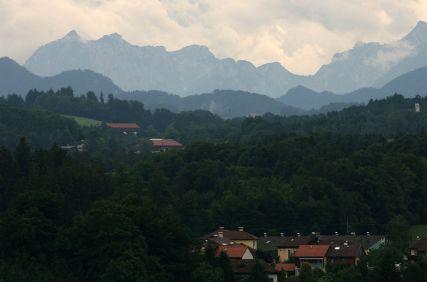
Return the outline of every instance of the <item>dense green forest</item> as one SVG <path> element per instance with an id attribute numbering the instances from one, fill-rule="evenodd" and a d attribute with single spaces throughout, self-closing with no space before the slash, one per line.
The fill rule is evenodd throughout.
<path id="1" fill-rule="evenodd" d="M 323 135 L 307 137 L 287 136 L 242 144 L 214 144 L 206 142 L 189 145 L 186 150 L 148 156 L 121 156 L 126 159 L 112 171 L 86 154 L 68 154 L 55 147 L 49 150 L 32 150 L 23 139 L 14 151 L 0 149 L 0 180 L 2 184 L 0 196 L 0 278 L 5 281 L 214 281 L 203 280 L 225 271 L 227 267 L 208 257 L 200 257 L 193 249 L 195 238 L 219 226 L 244 226 L 255 234 L 284 232 L 288 233 L 318 231 L 329 233 L 336 231 L 345 232 L 347 219 L 350 225 L 350 231 L 380 233 L 387 232 L 387 226 L 397 218 L 409 224 L 422 223 L 427 217 L 426 201 L 427 161 L 427 135 L 422 134 L 389 140 L 373 136 L 353 136 Z M 394 249 L 379 252 L 375 263 L 381 263 Z M 363 270 L 345 270 L 358 278 Z M 368 281 L 390 281 L 372 278 Z"/>
<path id="2" fill-rule="evenodd" d="M 406 266 L 401 274 L 395 271 L 393 265 L 402 260 L 402 254 L 409 243 L 405 236 L 393 235 L 393 225 L 403 230 L 413 224 L 425 224 L 427 219 L 427 134 L 423 132 L 427 117 L 423 110 L 427 107 L 427 98 L 405 99 L 399 95 L 325 115 L 289 118 L 271 115 L 261 117 L 224 120 L 205 111 L 174 113 L 165 110 L 147 111 L 141 103 L 116 100 L 113 96 L 99 99 L 92 93 L 76 98 L 70 88 L 55 92 L 31 91 L 25 99 L 13 95 L 0 99 L 0 141 L 2 146 L 0 151 L 0 280 L 5 281 L 216 281 L 233 282 L 237 280 L 230 272 L 230 262 L 225 258 L 214 258 L 208 253 L 202 257 L 195 249 L 198 237 L 220 226 L 234 227 L 243 226 L 254 234 L 304 233 L 363 232 L 390 234 L 390 244 L 366 258 L 374 270 L 361 269 L 337 269 L 325 274 L 305 270 L 294 282 L 331 281 L 425 281 L 426 261 Z M 113 122 L 136 122 L 142 126 L 142 136 L 128 138 L 100 127 L 84 128 L 58 114 L 73 115 Z M 126 149 L 138 139 L 157 136 L 176 138 L 186 144 L 185 150 L 154 154 L 147 152 L 137 155 Z M 87 139 L 88 149 L 81 153 L 64 152 L 55 146 L 77 141 Z M 248 281 L 263 281 L 265 275 L 255 268 Z M 414 113 L 414 103 L 421 103 L 421 113 Z"/>

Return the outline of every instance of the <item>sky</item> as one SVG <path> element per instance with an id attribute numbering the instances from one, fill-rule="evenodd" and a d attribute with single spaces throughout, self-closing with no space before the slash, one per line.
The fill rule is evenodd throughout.
<path id="1" fill-rule="evenodd" d="M 256 65 L 277 61 L 291 71 L 298 74 L 313 74 L 324 64 L 329 63 L 334 53 L 350 49 L 358 42 L 390 42 L 398 39 L 411 30 L 419 20 L 427 20 L 427 0 L 0 0 L 0 57 L 9 56 L 22 64 L 39 46 L 62 37 L 71 30 L 76 30 L 83 38 L 96 39 L 103 35 L 118 32 L 126 40 L 137 45 L 163 45 L 169 50 L 176 50 L 188 45 L 195 44 L 206 45 L 219 58 L 228 57 L 250 61 Z"/>

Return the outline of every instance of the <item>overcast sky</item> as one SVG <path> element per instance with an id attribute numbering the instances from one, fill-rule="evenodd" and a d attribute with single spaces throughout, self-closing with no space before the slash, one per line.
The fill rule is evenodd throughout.
<path id="1" fill-rule="evenodd" d="M 226 57 L 248 60 L 257 65 L 278 60 L 289 70 L 301 74 L 314 73 L 323 64 L 328 63 L 334 53 L 351 48 L 357 41 L 370 41 L 389 42 L 397 39 L 406 33 L 420 20 L 427 20 L 427 0 L 0 0 L 0 56 L 9 56 L 22 64 L 38 46 L 62 37 L 69 31 L 73 29 L 88 39 L 96 39 L 104 34 L 119 33 L 129 42 L 139 45 L 163 45 L 169 50 L 175 50 L 190 44 L 199 44 L 208 46 L 214 54 L 221 58 Z"/>

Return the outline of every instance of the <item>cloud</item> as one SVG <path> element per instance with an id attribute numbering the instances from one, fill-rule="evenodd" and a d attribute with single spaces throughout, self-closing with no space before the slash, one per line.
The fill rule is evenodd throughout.
<path id="1" fill-rule="evenodd" d="M 358 41 L 393 41 L 409 31 L 419 19 L 427 19 L 427 0 L 326 0 L 320 1 L 312 0 L 133 0 L 0 0 L 0 56 L 10 56 L 22 63 L 40 45 L 61 37 L 74 28 L 84 36 L 93 39 L 109 33 L 117 32 L 130 42 L 140 45 L 165 45 L 170 51 L 191 44 L 207 45 L 217 56 L 248 60 L 258 65 L 277 60 L 293 72 L 307 74 L 315 72 L 321 65 L 329 62 L 334 53 L 350 48 Z M 383 56 L 385 61 L 389 57 Z"/>

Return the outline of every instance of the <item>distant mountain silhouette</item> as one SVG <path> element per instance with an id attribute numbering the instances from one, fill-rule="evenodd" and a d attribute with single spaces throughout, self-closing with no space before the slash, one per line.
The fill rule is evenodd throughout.
<path id="1" fill-rule="evenodd" d="M 26 95 L 30 89 L 46 90 L 53 89 L 55 90 L 64 87 L 70 86 L 74 89 L 76 93 L 85 93 L 89 91 L 92 91 L 98 94 L 101 92 L 114 94 L 117 95 L 122 93 L 123 91 L 108 78 L 92 71 L 86 70 L 82 71 L 78 70 L 67 71 L 51 77 L 42 77 L 35 75 L 11 59 L 5 57 L 0 59 L 0 95 L 5 95 L 14 93 L 20 95 Z"/>
<path id="2" fill-rule="evenodd" d="M 287 94 L 277 99 L 285 104 L 306 110 L 317 109 L 332 103 L 346 103 L 350 104 L 359 103 L 365 103 L 372 99 L 381 99 L 394 94 L 397 93 L 401 94 L 406 97 L 413 97 L 417 95 L 423 96 L 427 95 L 427 66 L 410 72 L 400 76 L 388 83 L 381 88 L 362 88 L 352 92 L 342 95 L 338 95 L 331 92 L 317 92 L 305 87 L 299 86 L 290 90 Z"/>
<path id="3" fill-rule="evenodd" d="M 405 73 L 427 65 L 427 23 L 419 22 L 414 29 L 401 39 L 387 44 L 373 42 L 369 43 L 358 43 L 350 50 L 335 54 L 330 63 L 323 66 L 313 76 L 302 76 L 293 74 L 279 63 L 271 63 L 256 67 L 251 62 L 216 58 L 206 46 L 192 45 L 176 51 L 167 51 L 164 47 L 142 46 L 135 46 L 126 41 L 117 33 L 104 36 L 97 40 L 86 40 L 73 31 L 62 38 L 40 47 L 27 61 L 25 65 L 33 73 L 44 76 L 55 75 L 68 70 L 87 69 L 100 73 L 110 78 L 124 90 L 157 90 L 185 96 L 201 93 L 208 93 L 218 89 L 229 89 L 263 94 L 278 98 L 292 88 L 301 85 L 319 92 L 330 91 L 341 94 L 350 92 L 363 87 L 381 87 L 391 80 Z"/>
<path id="4" fill-rule="evenodd" d="M 125 94 L 126 99 L 142 101 L 148 108 L 165 108 L 174 111 L 183 111 L 206 110 L 226 118 L 232 118 L 237 117 L 262 115 L 266 113 L 270 113 L 290 116 L 304 113 L 300 109 L 282 104 L 282 103 L 270 97 L 263 95 L 241 91 L 225 90 L 217 90 L 212 93 L 208 93 L 197 95 L 193 95 L 182 98 L 176 95 L 172 95 L 155 91 L 144 92 L 138 91 Z"/>
<path id="5" fill-rule="evenodd" d="M 86 40 L 80 37 L 74 30 L 63 38 L 47 44 L 39 48 L 28 60 L 25 65 L 32 72 L 43 76 L 54 75 L 67 70 L 80 69 L 89 69 L 110 77 L 117 85 L 126 90 L 158 90 L 185 96 L 194 94 L 211 92 L 216 89 L 230 89 L 269 94 L 282 93 L 288 88 L 296 85 L 302 77 L 292 74 L 278 63 L 268 64 L 258 67 L 247 61 L 236 61 L 232 59 L 217 59 L 206 46 L 192 45 L 176 51 L 169 52 L 163 47 L 146 46 L 142 47 L 133 45 L 124 40 L 119 34 L 106 35 L 97 40 Z"/>
<path id="6" fill-rule="evenodd" d="M 215 91 L 214 93 L 190 96 L 183 98 L 163 92 L 157 91 L 151 91 L 145 92 L 141 91 L 126 93 L 113 83 L 110 79 L 106 77 L 91 71 L 81 71 L 79 70 L 67 71 L 55 76 L 49 77 L 40 77 L 33 74 L 9 58 L 0 58 L 0 95 L 5 95 L 15 93 L 23 96 L 27 94 L 30 89 L 47 90 L 51 89 L 55 90 L 60 88 L 69 86 L 73 88 L 78 95 L 92 91 L 98 94 L 102 92 L 107 95 L 112 94 L 116 97 L 122 99 L 137 100 L 142 102 L 150 109 L 163 108 L 178 112 L 180 111 L 207 110 L 224 117 L 232 117 L 245 116 L 253 114 L 257 115 L 261 115 L 269 112 L 277 114 L 292 115 L 302 112 L 298 109 L 284 105 L 280 102 L 267 96 L 240 91 Z"/>

